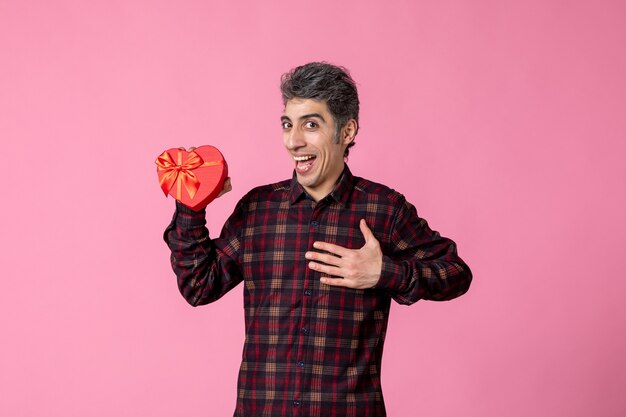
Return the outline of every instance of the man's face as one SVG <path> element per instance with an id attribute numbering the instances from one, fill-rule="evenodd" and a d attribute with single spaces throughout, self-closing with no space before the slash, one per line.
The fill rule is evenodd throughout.
<path id="1" fill-rule="evenodd" d="M 344 150 L 352 138 L 342 133 L 336 138 L 335 122 L 327 107 L 327 103 L 309 99 L 294 98 L 286 103 L 284 114 L 281 118 L 284 144 L 294 163 L 298 181 L 317 202 L 331 192 L 344 167 Z"/>

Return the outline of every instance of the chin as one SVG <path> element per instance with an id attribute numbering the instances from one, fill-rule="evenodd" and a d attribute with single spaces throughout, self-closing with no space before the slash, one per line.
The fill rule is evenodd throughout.
<path id="1" fill-rule="evenodd" d="M 304 187 L 312 188 L 316 187 L 316 180 L 312 178 L 303 177 L 299 175 L 296 177 L 298 178 L 298 182 Z"/>

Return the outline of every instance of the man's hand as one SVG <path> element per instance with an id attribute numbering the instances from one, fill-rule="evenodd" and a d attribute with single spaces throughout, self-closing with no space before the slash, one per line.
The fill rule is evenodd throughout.
<path id="1" fill-rule="evenodd" d="M 223 187 L 219 194 L 218 194 L 216 198 L 220 197 L 224 194 L 232 190 L 231 178 L 227 177 L 224 182 Z M 190 147 L 188 151 L 189 152 L 191 152 L 197 148 L 195 147 Z M 186 149 L 182 147 L 178 149 L 184 150 Z"/>
<path id="2" fill-rule="evenodd" d="M 320 280 L 323 284 L 360 289 L 372 288 L 378 282 L 382 269 L 382 252 L 378 241 L 368 227 L 364 219 L 360 220 L 360 229 L 365 239 L 365 245 L 359 249 L 348 249 L 341 246 L 323 242 L 314 242 L 313 248 L 331 253 L 327 254 L 310 251 L 306 252 L 305 257 L 310 261 L 308 267 L 327 275 L 337 276 L 343 278 L 332 278 L 324 276 Z"/>
<path id="3" fill-rule="evenodd" d="M 222 190 L 220 192 L 216 198 L 217 198 L 221 197 L 224 194 L 232 190 L 231 179 L 230 177 L 227 177 L 224 182 Z"/>

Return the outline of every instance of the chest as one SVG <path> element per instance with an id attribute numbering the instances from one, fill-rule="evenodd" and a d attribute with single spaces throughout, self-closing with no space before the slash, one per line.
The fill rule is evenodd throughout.
<path id="1" fill-rule="evenodd" d="M 359 227 L 359 220 L 364 217 L 379 239 L 386 239 L 387 232 L 381 227 L 377 227 L 377 217 L 368 212 L 366 204 L 343 206 L 335 202 L 325 204 L 307 200 L 296 204 L 291 204 L 287 201 L 257 203 L 251 206 L 248 220 L 242 235 L 241 263 L 245 286 L 248 291 L 268 295 L 275 293 L 286 294 L 299 291 L 308 285 L 316 285 L 321 276 L 308 268 L 305 253 L 313 248 L 313 242 L 320 241 L 334 244 L 351 249 L 357 249 L 363 246 L 365 242 Z"/>

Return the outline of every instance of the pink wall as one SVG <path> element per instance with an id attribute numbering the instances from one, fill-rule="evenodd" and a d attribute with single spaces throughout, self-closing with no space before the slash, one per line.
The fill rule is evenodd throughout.
<path id="1" fill-rule="evenodd" d="M 0 5 L 0 136 L 4 157 L 0 167 L 3 182 L 0 313 L 0 416 L 79 416 L 231 416 L 243 337 L 242 286 L 214 305 L 193 309 L 179 296 L 161 235 L 173 212 L 173 200 L 162 197 L 153 161 L 168 146 L 214 144 L 222 150 L 230 165 L 235 191 L 211 205 L 209 225 L 216 233 L 238 199 L 253 186 L 291 176 L 291 164 L 281 146 L 279 75 L 297 64 L 322 59 L 348 66 L 360 85 L 363 125 L 349 164 L 356 174 L 391 185 L 405 194 L 431 226 L 458 241 L 460 253 L 476 273 L 473 287 L 467 295 L 450 303 L 421 302 L 411 307 L 393 306 L 383 371 L 383 386 L 390 416 L 623 416 L 626 412 L 626 335 L 624 244 L 626 120 L 626 5 L 619 1 L 345 1 L 279 2 L 1 0 Z"/>

